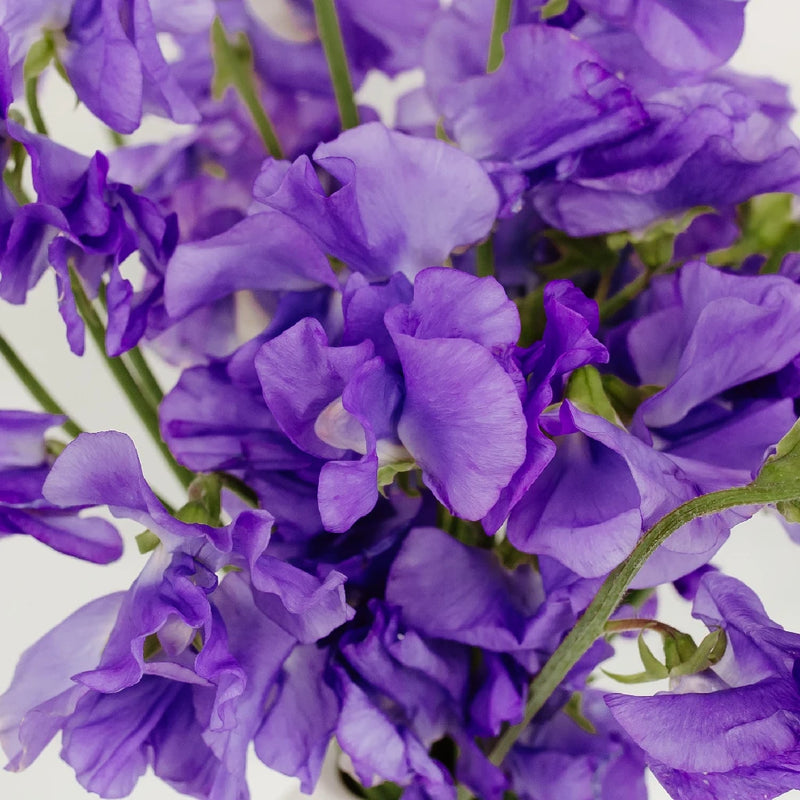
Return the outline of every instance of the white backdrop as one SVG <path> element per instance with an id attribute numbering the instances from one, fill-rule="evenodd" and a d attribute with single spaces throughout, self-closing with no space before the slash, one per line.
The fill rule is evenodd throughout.
<path id="1" fill-rule="evenodd" d="M 52 275 L 45 278 L 24 308 L 0 305 L 0 331 L 10 340 L 66 409 L 73 411 L 78 423 L 91 430 L 117 429 L 129 433 L 136 442 L 148 479 L 176 503 L 181 497 L 178 485 L 162 465 L 162 460 L 88 341 L 86 357 L 78 360 L 67 350 L 61 320 L 57 313 Z M 129 547 L 124 557 L 114 565 L 98 567 L 56 554 L 30 538 L 19 536 L 0 541 L 0 693 L 10 682 L 18 655 L 54 625 L 90 599 L 129 586 L 143 563 L 135 547 Z M 770 615 L 787 628 L 800 631 L 800 610 L 797 577 L 800 554 L 775 520 L 762 515 L 738 528 L 715 561 L 724 570 L 746 581 L 762 598 Z M 800 4 L 794 0 L 749 0 L 746 38 L 733 63 L 741 70 L 774 77 L 793 86 L 795 103 L 800 102 L 800 56 L 796 45 L 800 34 Z M 21 774 L 0 773 L 1 800 L 84 800 L 92 796 L 78 785 L 70 768 L 58 759 L 58 742 L 53 743 L 33 766 Z M 57 80 L 51 84 L 42 105 L 47 121 L 59 140 L 86 154 L 107 146 L 103 133 L 81 109 L 75 111 L 69 93 L 61 91 Z M 272 773 L 252 758 L 250 773 L 253 800 L 289 800 L 300 796 L 294 780 Z M 4 363 L 0 363 L 0 408 L 37 408 Z M 671 595 L 664 597 L 660 617 L 684 629 L 700 633 L 704 627 L 689 619 L 686 606 Z M 148 774 L 140 781 L 131 797 L 137 800 L 177 800 L 180 795 Z M 321 800 L 343 800 L 350 797 L 332 780 L 323 780 L 315 796 Z M 608 668 L 621 672 L 637 670 L 636 661 L 622 654 Z M 143 139 L 159 136 L 163 126 L 153 121 L 140 135 Z M 660 800 L 668 795 L 652 780 L 651 799 Z M 166 386 L 175 379 L 171 369 L 159 370 Z M 800 791 L 786 794 L 786 798 L 800 798 Z M 381 82 L 374 82 L 373 91 L 383 91 Z M 136 533 L 137 526 L 125 530 Z"/>

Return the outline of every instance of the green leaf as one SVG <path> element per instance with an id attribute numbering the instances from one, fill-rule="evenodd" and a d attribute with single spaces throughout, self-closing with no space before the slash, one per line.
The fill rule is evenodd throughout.
<path id="1" fill-rule="evenodd" d="M 566 11 L 569 4 L 569 0 L 550 0 L 540 11 L 540 17 L 543 21 L 562 14 Z"/>
<path id="2" fill-rule="evenodd" d="M 148 530 L 146 530 L 136 536 L 135 539 L 140 554 L 145 554 L 155 549 L 160 543 L 159 537 L 155 534 Z"/>
<path id="3" fill-rule="evenodd" d="M 604 389 L 603 382 L 599 372 L 595 367 L 588 365 L 575 370 L 570 377 L 566 391 L 565 397 L 583 410 L 604 418 L 615 425 L 623 426 Z"/>
<path id="4" fill-rule="evenodd" d="M 596 727 L 593 724 L 582 712 L 582 695 L 578 692 L 574 692 L 561 710 L 576 723 L 580 728 L 588 733 L 593 734 L 597 733 Z"/>

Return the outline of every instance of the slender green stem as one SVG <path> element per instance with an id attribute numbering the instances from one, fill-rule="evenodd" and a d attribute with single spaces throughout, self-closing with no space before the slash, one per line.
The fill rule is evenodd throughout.
<path id="1" fill-rule="evenodd" d="M 495 265 L 493 239 L 491 236 L 476 246 L 476 270 L 478 277 L 485 277 L 494 275 Z"/>
<path id="2" fill-rule="evenodd" d="M 242 81 L 235 86 L 252 117 L 261 138 L 267 150 L 273 158 L 280 160 L 285 158 L 283 151 L 271 120 L 264 109 L 259 98 L 254 85 L 251 81 Z"/>
<path id="3" fill-rule="evenodd" d="M 512 0 L 496 0 L 491 35 L 489 51 L 487 61 L 487 72 L 493 72 L 499 67 L 503 60 L 504 56 L 504 50 L 502 40 L 502 36 L 508 31 L 510 24 Z"/>
<path id="4" fill-rule="evenodd" d="M 354 95 L 353 88 L 337 13 L 334 0 L 313 0 L 318 33 L 324 50 L 331 77 L 343 130 L 356 127 L 359 123 L 359 117 Z"/>
<path id="5" fill-rule="evenodd" d="M 70 267 L 70 284 L 79 311 L 92 337 L 100 351 L 110 371 L 163 455 L 170 468 L 184 487 L 188 487 L 194 478 L 194 474 L 177 463 L 160 435 L 157 412 L 151 405 L 120 357 L 108 357 L 105 347 L 105 330 L 101 320 L 91 303 L 74 268 Z"/>
<path id="6" fill-rule="evenodd" d="M 62 427 L 70 436 L 75 437 L 82 432 L 81 428 L 72 420 L 25 364 L 5 338 L 0 335 L 0 353 L 20 380 L 44 411 L 66 417 L 66 421 L 62 423 Z"/>
<path id="7" fill-rule="evenodd" d="M 630 556 L 609 575 L 584 613 L 531 683 L 524 718 L 519 724 L 509 727 L 500 737 L 489 755 L 491 762 L 500 765 L 526 727 L 563 680 L 571 669 L 604 631 L 605 624 L 622 600 L 628 586 L 646 561 L 669 536 L 691 520 L 738 506 L 779 502 L 796 498 L 799 490 L 795 487 L 762 488 L 750 485 L 744 487 L 719 491 L 695 498 L 679 506 L 656 523 L 639 541 Z"/>
<path id="8" fill-rule="evenodd" d="M 130 349 L 126 354 L 138 378 L 143 390 L 147 393 L 148 398 L 152 405 L 158 407 L 164 397 L 164 392 L 145 359 L 144 355 L 139 347 L 135 347 Z"/>
<path id="9" fill-rule="evenodd" d="M 253 120 L 267 150 L 274 159 L 284 159 L 284 154 L 272 122 L 262 104 L 257 90 L 252 51 L 249 41 L 244 33 L 239 33 L 234 43 L 230 42 L 221 20 L 218 16 L 214 21 L 211 31 L 215 65 L 215 72 L 213 90 L 215 97 L 220 97 L 227 86 L 233 86 L 246 106 Z"/>
<path id="10" fill-rule="evenodd" d="M 36 132 L 47 137 L 48 131 L 42 116 L 38 103 L 38 76 L 30 78 L 25 81 L 25 96 Z"/>
<path id="11" fill-rule="evenodd" d="M 23 173 L 25 161 L 27 157 L 27 152 L 22 144 L 12 140 L 10 148 L 13 162 L 13 168 L 6 168 L 3 174 L 3 178 L 4 182 L 11 192 L 19 205 L 25 205 L 33 202 L 22 186 Z"/>
<path id="12" fill-rule="evenodd" d="M 642 273 L 612 296 L 603 302 L 599 303 L 600 320 L 605 321 L 612 317 L 645 290 L 650 284 L 652 277 L 652 273 L 648 271 Z"/>

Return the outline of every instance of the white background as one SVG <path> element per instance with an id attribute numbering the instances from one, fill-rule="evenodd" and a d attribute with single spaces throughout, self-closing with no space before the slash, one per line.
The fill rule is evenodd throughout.
<path id="1" fill-rule="evenodd" d="M 79 359 L 69 353 L 56 307 L 52 276 L 46 276 L 24 308 L 0 305 L 0 329 L 75 419 L 88 430 L 118 429 L 129 433 L 137 443 L 147 478 L 176 503 L 181 497 L 178 485 L 163 466 L 159 455 L 88 341 L 86 357 Z M 143 563 L 133 545 L 116 565 L 99 567 L 61 556 L 29 538 L 20 536 L 0 541 L 0 693 L 9 683 L 19 654 L 64 617 L 93 598 L 129 586 Z M 800 631 L 800 592 L 797 580 L 800 554 L 775 520 L 762 516 L 737 528 L 715 562 L 727 572 L 746 581 L 762 598 L 770 615 L 787 628 Z M 774 77 L 795 87 L 794 102 L 800 101 L 800 58 L 797 47 L 800 36 L 800 4 L 793 0 L 750 0 L 745 40 L 733 63 L 741 70 Z M 78 785 L 70 768 L 58 759 L 58 742 L 53 743 L 33 766 L 21 774 L 0 773 L 1 800 L 83 800 L 92 796 Z M 57 139 L 87 155 L 109 143 L 87 115 L 73 109 L 73 100 L 55 81 L 41 103 L 47 120 Z M 300 796 L 294 780 L 273 774 L 252 757 L 250 773 L 253 800 L 289 800 Z M 0 362 L 0 408 L 37 408 L 6 365 Z M 701 633 L 704 628 L 688 617 L 688 610 L 673 594 L 664 597 L 660 617 L 690 632 Z M 181 796 L 149 774 L 142 779 L 131 796 L 137 800 L 175 800 Z M 323 800 L 343 800 L 350 797 L 331 779 L 323 779 L 315 796 Z M 620 672 L 635 671 L 638 665 L 622 656 L 607 666 Z M 668 798 L 655 781 L 651 781 L 652 800 Z M 141 136 L 158 136 L 162 126 L 151 122 Z M 175 378 L 171 369 L 163 369 L 160 374 L 167 387 Z M 783 796 L 800 798 L 800 790 Z M 129 538 L 138 529 L 124 528 Z"/>

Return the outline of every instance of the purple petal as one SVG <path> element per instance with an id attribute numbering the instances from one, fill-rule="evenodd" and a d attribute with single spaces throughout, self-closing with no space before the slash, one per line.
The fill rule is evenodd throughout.
<path id="1" fill-rule="evenodd" d="M 337 289 L 338 283 L 326 258 L 306 232 L 289 217 L 270 210 L 247 217 L 223 233 L 201 241 L 183 244 L 178 247 L 168 266 L 165 290 L 167 309 L 172 317 L 179 318 L 202 306 L 207 305 L 239 290 L 282 290 L 297 291 L 313 289 L 326 285 Z"/>
<path id="2" fill-rule="evenodd" d="M 473 520 L 480 519 L 493 505 L 525 457 L 525 437 L 526 425 L 516 387 L 509 376 L 486 349 L 469 340 L 445 339 L 416 339 L 401 333 L 392 333 L 401 361 L 405 380 L 406 396 L 397 430 L 400 439 L 422 469 L 425 481 L 439 500 L 458 516 Z"/>
<path id="3" fill-rule="evenodd" d="M 257 181 L 254 192 L 257 199 L 292 216 L 320 241 L 322 248 L 369 277 L 387 277 L 399 270 L 411 277 L 422 268 L 443 262 L 454 248 L 482 240 L 489 232 L 497 211 L 497 194 L 480 165 L 453 147 L 439 141 L 413 138 L 389 130 L 374 122 L 343 133 L 336 141 L 320 145 L 314 153 L 315 161 L 337 179 L 342 187 L 326 197 L 309 161 L 302 157 L 286 170 L 268 164 Z"/>

